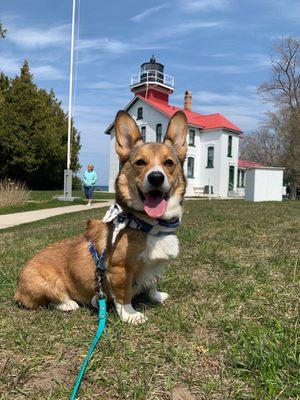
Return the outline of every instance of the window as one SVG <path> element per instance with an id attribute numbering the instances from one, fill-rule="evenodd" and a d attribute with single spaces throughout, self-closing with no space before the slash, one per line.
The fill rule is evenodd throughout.
<path id="1" fill-rule="evenodd" d="M 228 157 L 232 157 L 232 136 L 228 136 L 228 148 L 227 155 Z"/>
<path id="2" fill-rule="evenodd" d="M 195 130 L 189 130 L 189 141 L 188 145 L 191 146 L 195 146 Z"/>
<path id="3" fill-rule="evenodd" d="M 245 186 L 245 170 L 238 170 L 238 187 L 240 187 L 244 188 Z"/>
<path id="4" fill-rule="evenodd" d="M 207 168 L 213 168 L 214 166 L 214 148 L 215 147 L 212 146 L 208 147 L 207 158 Z"/>
<path id="5" fill-rule="evenodd" d="M 204 188 L 204 194 L 209 194 L 214 194 L 214 188 L 213 186 L 205 185 Z M 209 187 L 210 189 L 210 193 L 209 192 Z"/>
<path id="6" fill-rule="evenodd" d="M 141 106 L 139 109 L 138 107 L 137 114 L 137 119 L 143 119 L 143 109 Z"/>
<path id="7" fill-rule="evenodd" d="M 162 124 L 157 124 L 156 127 L 156 142 L 162 142 Z"/>
<path id="8" fill-rule="evenodd" d="M 141 135 L 144 142 L 146 142 L 146 126 L 142 126 L 141 129 Z"/>
<path id="9" fill-rule="evenodd" d="M 193 157 L 189 157 L 188 159 L 187 170 L 187 177 L 189 178 L 193 178 L 194 176 L 194 159 Z"/>

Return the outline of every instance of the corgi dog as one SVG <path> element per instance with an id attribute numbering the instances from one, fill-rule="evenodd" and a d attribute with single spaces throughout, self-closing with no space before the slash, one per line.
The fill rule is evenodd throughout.
<path id="1" fill-rule="evenodd" d="M 91 242 L 99 255 L 105 250 L 106 270 L 104 288 L 109 300 L 113 300 L 117 313 L 122 321 L 134 324 L 142 323 L 148 320 L 144 314 L 135 310 L 132 305 L 132 298 L 143 291 L 154 303 L 163 303 L 170 295 L 157 290 L 157 285 L 163 274 L 167 262 L 177 256 L 179 251 L 178 239 L 174 231 L 182 218 L 182 203 L 186 185 L 183 166 L 187 151 L 186 137 L 187 131 L 187 121 L 184 112 L 178 110 L 170 120 L 163 143 L 144 143 L 137 125 L 128 113 L 119 110 L 115 120 L 116 151 L 120 159 L 121 168 L 116 181 L 116 203 L 107 214 L 103 221 L 89 220 L 84 234 L 49 245 L 29 260 L 20 273 L 14 299 L 26 308 L 34 309 L 40 306 L 50 305 L 59 310 L 70 311 L 78 309 L 80 304 L 90 305 L 95 295 L 95 264 L 87 246 Z"/>

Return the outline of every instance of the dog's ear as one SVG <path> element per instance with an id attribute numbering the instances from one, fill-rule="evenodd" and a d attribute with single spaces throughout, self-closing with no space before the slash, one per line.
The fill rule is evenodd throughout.
<path id="1" fill-rule="evenodd" d="M 121 110 L 117 114 L 115 121 L 115 126 L 116 140 L 115 145 L 116 151 L 119 156 L 122 163 L 123 163 L 127 160 L 131 150 L 137 143 L 138 141 L 142 141 L 142 137 L 139 129 L 136 123 L 130 115 L 126 112 Z"/>
<path id="2" fill-rule="evenodd" d="M 177 111 L 172 117 L 169 122 L 166 134 L 164 139 L 164 143 L 168 144 L 169 143 L 174 147 L 176 151 L 181 162 L 185 161 L 187 150 L 187 145 L 186 140 L 188 124 L 187 123 L 187 119 L 185 113 L 182 111 Z"/>

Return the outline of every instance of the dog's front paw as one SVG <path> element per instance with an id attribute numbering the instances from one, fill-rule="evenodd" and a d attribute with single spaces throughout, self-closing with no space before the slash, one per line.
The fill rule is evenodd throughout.
<path id="1" fill-rule="evenodd" d="M 115 300 L 115 304 L 116 310 L 121 320 L 124 322 L 136 325 L 143 323 L 147 321 L 147 317 L 144 314 L 137 311 L 133 308 L 131 304 L 123 304 L 117 303 Z"/>
<path id="2" fill-rule="evenodd" d="M 150 300 L 155 303 L 159 303 L 161 304 L 165 302 L 169 296 L 169 294 L 164 292 L 161 292 L 155 289 L 151 289 L 148 294 Z"/>

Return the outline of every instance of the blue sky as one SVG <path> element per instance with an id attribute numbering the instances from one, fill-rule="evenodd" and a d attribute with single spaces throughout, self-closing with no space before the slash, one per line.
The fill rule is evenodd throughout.
<path id="1" fill-rule="evenodd" d="M 130 75 L 139 72 L 140 64 L 148 59 L 154 51 L 159 61 L 165 64 L 165 72 L 175 77 L 175 91 L 169 101 L 176 105 L 182 105 L 184 90 L 189 89 L 193 94 L 193 110 L 202 113 L 221 112 L 248 133 L 258 127 L 269 105 L 263 103 L 256 93 L 257 85 L 269 78 L 270 70 L 269 60 L 272 47 L 283 36 L 299 36 L 300 2 L 292 0 L 187 0 L 161 1 L 127 0 L 121 1 L 81 0 L 78 47 L 76 91 L 74 113 L 75 126 L 81 131 L 82 147 L 80 158 L 84 168 L 88 162 L 94 162 L 99 178 L 98 184 L 106 184 L 108 180 L 109 138 L 102 133 L 113 119 L 117 111 L 125 106 L 132 97 L 129 87 Z M 3 0 L 0 4 L 0 19 L 8 30 L 6 39 L 0 41 L 0 69 L 12 77 L 17 73 L 24 59 L 28 59 L 36 83 L 41 87 L 54 90 L 66 110 L 68 97 L 69 51 L 72 0 Z"/>

